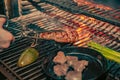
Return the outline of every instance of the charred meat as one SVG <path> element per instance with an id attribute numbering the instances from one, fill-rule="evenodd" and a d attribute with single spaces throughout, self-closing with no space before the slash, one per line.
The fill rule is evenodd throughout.
<path id="1" fill-rule="evenodd" d="M 65 26 L 66 27 L 62 27 L 64 28 L 60 30 L 63 30 L 59 32 L 60 31 L 56 32 L 48 32 L 40 33 L 39 37 L 43 39 L 52 40 L 54 40 L 58 42 L 69 43 L 73 43 L 80 40 L 84 38 L 86 38 L 86 35 L 85 37 L 83 36 L 87 34 L 90 35 L 90 33 L 86 31 L 84 31 L 81 27 L 81 30 L 77 31 L 77 30 L 71 27 Z"/>

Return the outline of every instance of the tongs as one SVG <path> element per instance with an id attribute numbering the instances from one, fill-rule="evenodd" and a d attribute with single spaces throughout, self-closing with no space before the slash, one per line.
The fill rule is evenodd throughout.
<path id="1" fill-rule="evenodd" d="M 23 22 L 21 21 L 21 16 L 19 21 L 21 21 L 21 24 L 18 25 L 21 26 L 21 29 L 16 29 L 16 28 L 8 27 L 9 26 L 9 20 L 7 20 L 6 24 L 4 25 L 5 26 L 5 28 L 9 28 L 15 30 L 15 31 L 19 31 L 18 35 L 17 36 L 14 36 L 15 39 L 17 39 L 17 38 L 31 38 L 31 39 L 42 39 L 39 36 L 40 33 L 44 33 L 44 32 L 63 32 L 64 30 L 42 30 L 42 31 L 37 31 L 30 28 L 28 28 L 28 24 L 26 22 Z M 18 19 L 17 19 L 18 20 Z M 21 24 L 22 24 L 22 25 Z M 32 35 L 31 35 L 32 34 Z"/>
<path id="2" fill-rule="evenodd" d="M 63 32 L 63 30 L 50 30 L 38 31 L 31 30 L 29 31 L 21 31 L 19 36 L 15 36 L 15 38 L 24 38 L 37 39 L 43 39 L 39 37 L 40 34 L 46 32 Z"/>
<path id="3" fill-rule="evenodd" d="M 40 33 L 49 32 L 63 32 L 63 30 L 50 30 L 48 31 L 38 31 L 40 32 L 36 31 L 31 31 L 33 32 L 28 31 L 24 31 L 21 33 L 22 35 L 15 38 L 20 38 L 18 37 L 22 38 L 26 38 L 33 39 L 33 41 L 31 45 L 29 46 L 34 47 L 37 45 L 38 45 L 38 39 L 44 40 L 43 39 L 39 37 Z M 32 34 L 32 36 L 30 35 L 28 34 Z"/>

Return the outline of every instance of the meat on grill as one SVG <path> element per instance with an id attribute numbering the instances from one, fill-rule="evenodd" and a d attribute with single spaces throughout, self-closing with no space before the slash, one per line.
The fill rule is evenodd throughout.
<path id="1" fill-rule="evenodd" d="M 64 54 L 65 53 L 61 51 L 60 50 L 54 58 L 53 61 L 55 63 L 64 64 L 67 60 Z"/>
<path id="2" fill-rule="evenodd" d="M 55 65 L 53 69 L 54 69 L 54 73 L 58 76 L 63 76 L 67 74 L 67 71 L 69 67 L 68 64 L 58 64 L 56 65 Z"/>
<path id="3" fill-rule="evenodd" d="M 71 43 L 73 43 L 84 38 L 86 38 L 85 34 L 86 35 L 89 35 L 86 37 L 89 37 L 90 33 L 81 29 L 80 31 L 79 29 L 79 32 L 76 30 L 70 27 L 66 26 L 65 27 L 64 26 L 62 30 L 64 31 L 60 32 L 48 32 L 40 33 L 39 37 L 45 39 L 50 40 L 54 40 L 58 42 Z"/>
<path id="4" fill-rule="evenodd" d="M 78 61 L 78 57 L 74 56 L 66 56 L 67 60 L 67 64 L 70 66 L 72 66 L 75 61 Z"/>
<path id="5" fill-rule="evenodd" d="M 68 80 L 82 80 L 82 73 L 81 72 L 73 71 L 69 71 L 66 76 L 65 79 Z"/>

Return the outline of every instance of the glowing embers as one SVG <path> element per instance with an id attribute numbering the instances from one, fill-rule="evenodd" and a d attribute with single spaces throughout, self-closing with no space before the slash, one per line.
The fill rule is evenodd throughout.
<path id="1" fill-rule="evenodd" d="M 98 4 L 93 2 L 92 0 L 92 2 L 87 0 L 72 0 L 75 2 L 80 6 L 84 5 L 88 5 L 90 7 L 95 7 L 101 9 L 107 10 L 111 10 L 113 9 L 109 7 L 102 4 Z"/>

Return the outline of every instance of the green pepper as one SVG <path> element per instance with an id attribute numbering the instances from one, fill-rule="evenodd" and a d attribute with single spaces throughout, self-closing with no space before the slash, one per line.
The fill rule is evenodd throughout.
<path id="1" fill-rule="evenodd" d="M 19 67 L 23 67 L 32 63 L 39 57 L 39 54 L 37 50 L 33 48 L 29 47 L 31 48 L 26 49 L 21 55 L 19 59 L 17 64 Z"/>

